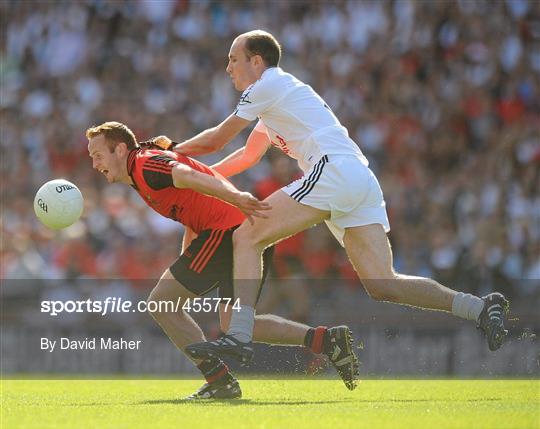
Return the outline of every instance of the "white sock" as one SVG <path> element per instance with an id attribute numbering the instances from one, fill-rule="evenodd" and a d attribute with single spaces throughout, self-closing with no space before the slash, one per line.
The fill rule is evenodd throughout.
<path id="1" fill-rule="evenodd" d="M 471 294 L 466 294 L 459 291 L 455 297 L 454 297 L 452 305 L 452 312 L 454 316 L 460 317 L 464 319 L 477 321 L 482 311 L 484 306 L 484 302 L 482 299 Z"/>
<path id="2" fill-rule="evenodd" d="M 234 337 L 238 340 L 242 342 L 248 342 L 252 340 L 254 324 L 255 312 L 254 308 L 246 305 L 242 305 L 239 311 L 233 310 L 230 324 L 228 334 Z"/>

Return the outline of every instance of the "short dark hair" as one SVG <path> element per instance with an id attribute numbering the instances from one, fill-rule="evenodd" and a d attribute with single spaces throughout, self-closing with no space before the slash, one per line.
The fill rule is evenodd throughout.
<path id="1" fill-rule="evenodd" d="M 134 134 L 127 126 L 119 122 L 111 121 L 110 122 L 106 122 L 98 126 L 94 126 L 86 130 L 86 137 L 89 139 L 102 135 L 105 137 L 109 149 L 112 153 L 117 145 L 122 142 L 127 145 L 128 151 L 139 147 Z"/>
<path id="2" fill-rule="evenodd" d="M 245 37 L 245 45 L 246 55 L 250 58 L 256 55 L 260 55 L 267 67 L 273 67 L 278 66 L 281 56 L 281 47 L 279 43 L 273 35 L 262 30 L 255 30 L 243 34 L 240 36 Z"/>

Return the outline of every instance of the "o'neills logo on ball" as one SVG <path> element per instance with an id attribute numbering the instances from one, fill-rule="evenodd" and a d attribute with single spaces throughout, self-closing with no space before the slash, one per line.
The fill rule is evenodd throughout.
<path id="1" fill-rule="evenodd" d="M 65 184 L 65 185 L 56 186 L 56 189 L 57 193 L 62 193 L 64 191 L 70 190 L 76 188 L 73 186 L 69 185 Z"/>

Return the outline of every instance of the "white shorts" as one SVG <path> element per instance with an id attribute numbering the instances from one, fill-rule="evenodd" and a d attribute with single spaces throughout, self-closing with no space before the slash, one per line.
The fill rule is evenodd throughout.
<path id="1" fill-rule="evenodd" d="M 282 188 L 282 190 L 298 202 L 312 207 L 331 212 L 331 218 L 325 222 L 329 229 L 342 245 L 345 228 L 373 224 L 381 224 L 386 232 L 391 231 L 386 210 L 386 206 L 380 186 L 377 179 L 371 170 L 364 164 L 360 158 L 352 155 L 325 155 L 301 178 Z"/>

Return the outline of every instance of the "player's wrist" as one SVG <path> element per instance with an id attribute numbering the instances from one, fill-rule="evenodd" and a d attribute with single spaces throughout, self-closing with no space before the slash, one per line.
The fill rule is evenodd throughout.
<path id="1" fill-rule="evenodd" d="M 230 202 L 234 205 L 239 208 L 242 208 L 245 201 L 246 193 L 244 192 L 238 191 L 234 191 L 234 189 L 231 193 L 232 195 L 232 199 Z"/>

